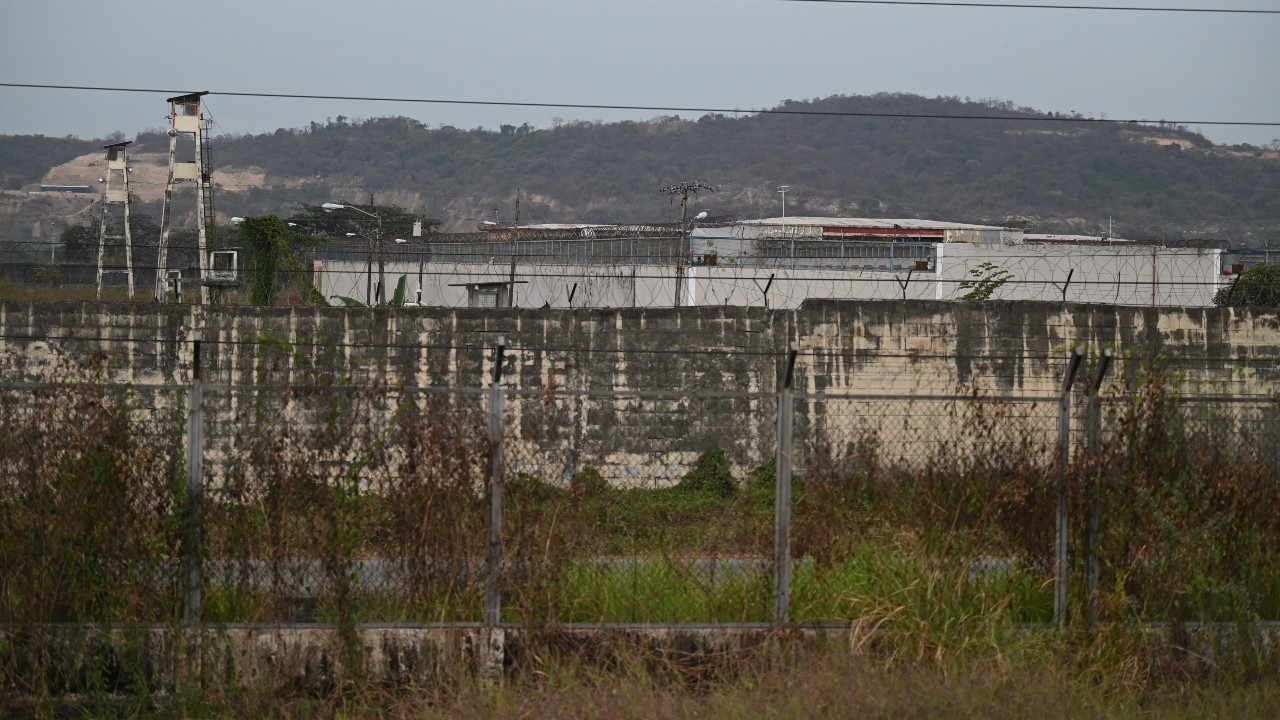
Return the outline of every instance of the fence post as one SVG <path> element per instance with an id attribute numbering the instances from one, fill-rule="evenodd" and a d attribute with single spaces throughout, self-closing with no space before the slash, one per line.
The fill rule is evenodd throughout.
<path id="1" fill-rule="evenodd" d="M 203 430 L 203 394 L 201 370 L 201 354 L 202 334 L 198 330 L 193 333 L 192 367 L 191 385 L 188 398 L 186 464 L 187 478 L 186 489 L 189 509 L 186 557 L 186 580 L 183 624 L 189 626 L 199 624 L 201 618 L 202 554 L 202 485 L 204 435 Z"/>
<path id="2" fill-rule="evenodd" d="M 1066 473 L 1070 460 L 1070 437 L 1071 391 L 1075 377 L 1083 359 L 1083 354 L 1079 347 L 1075 347 L 1065 374 L 1060 397 L 1059 418 L 1059 462 L 1056 485 L 1057 501 L 1056 526 L 1056 552 L 1054 566 L 1054 622 L 1061 628 L 1066 626 L 1068 532 L 1069 528 Z"/>
<path id="3" fill-rule="evenodd" d="M 792 340 L 782 369 L 778 393 L 775 504 L 774 597 L 774 625 L 783 625 L 789 622 L 789 592 L 791 568 L 790 539 L 791 521 L 792 474 L 794 406 L 792 382 L 795 361 L 798 351 L 798 344 Z"/>
<path id="4" fill-rule="evenodd" d="M 1100 581 L 1100 563 L 1098 552 L 1101 494 L 1099 482 L 1100 468 L 1094 467 L 1087 480 L 1086 492 L 1088 507 L 1086 538 L 1087 587 L 1086 594 L 1086 624 L 1092 630 L 1097 624 L 1097 594 Z M 1101 387 L 1113 357 L 1112 350 L 1106 349 L 1100 357 L 1089 390 L 1089 400 L 1087 416 L 1087 454 L 1093 460 L 1100 455 L 1101 411 Z"/>
<path id="5" fill-rule="evenodd" d="M 503 488 L 503 394 L 501 386 L 501 377 L 505 344 L 504 338 L 499 336 L 495 350 L 492 380 L 489 392 L 488 437 L 490 444 L 490 518 L 487 541 L 486 569 L 487 573 L 484 600 L 484 624 L 489 628 L 500 624 L 501 599 L 499 586 L 501 574 L 502 544 Z"/>

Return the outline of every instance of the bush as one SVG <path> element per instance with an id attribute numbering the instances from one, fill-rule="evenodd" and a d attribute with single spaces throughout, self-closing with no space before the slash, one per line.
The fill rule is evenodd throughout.
<path id="1" fill-rule="evenodd" d="M 1280 307 L 1280 263 L 1263 263 L 1251 267 L 1243 271 L 1232 284 L 1219 290 L 1214 297 L 1214 304 L 1218 306 L 1235 307 Z"/>

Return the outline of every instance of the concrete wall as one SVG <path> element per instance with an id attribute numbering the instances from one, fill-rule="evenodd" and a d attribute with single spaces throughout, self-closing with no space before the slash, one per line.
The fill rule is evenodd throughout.
<path id="1" fill-rule="evenodd" d="M 94 352 L 106 353 L 108 378 L 151 389 L 155 408 L 171 407 L 190 378 L 192 335 L 201 330 L 206 382 L 251 389 L 266 370 L 275 386 L 264 395 L 281 394 L 280 383 L 311 383 L 310 369 L 349 374 L 352 382 L 376 381 L 421 388 L 479 388 L 488 382 L 493 346 L 501 335 L 508 345 L 503 383 L 515 392 L 507 404 L 514 465 L 556 481 L 585 465 L 599 467 L 612 481 L 627 484 L 662 484 L 678 479 L 698 454 L 713 444 L 723 446 L 742 467 L 762 462 L 773 456 L 777 362 L 790 340 L 799 342 L 795 387 L 826 398 L 804 400 L 799 408 L 797 437 L 892 412 L 868 412 L 866 403 L 838 399 L 842 394 L 915 397 L 973 392 L 1043 400 L 1057 394 L 1070 346 L 1079 345 L 1094 353 L 1107 346 L 1141 358 L 1163 353 L 1211 391 L 1229 395 L 1274 394 L 1280 386 L 1280 318 L 1274 310 L 1127 307 L 1019 302 L 976 303 L 811 301 L 794 310 L 730 307 L 671 309 L 560 310 L 382 309 L 208 307 L 6 301 L 0 304 L 0 384 L 64 377 Z M 236 394 L 221 402 L 213 389 L 206 425 L 214 446 L 228 451 L 245 414 Z M 938 435 L 957 429 L 939 420 L 925 415 L 916 420 L 933 424 Z M 1135 370 L 1137 363 L 1121 361 L 1115 378 Z M 481 398 L 470 394 L 455 401 L 480 408 Z M 913 401 L 898 399 L 897 411 Z"/>

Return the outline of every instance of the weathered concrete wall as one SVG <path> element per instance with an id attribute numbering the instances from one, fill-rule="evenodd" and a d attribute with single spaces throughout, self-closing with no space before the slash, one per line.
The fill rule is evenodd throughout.
<path id="1" fill-rule="evenodd" d="M 503 384 L 521 392 L 508 401 L 512 442 L 526 443 L 512 463 L 554 479 L 590 463 L 614 481 L 635 484 L 677 480 L 697 454 L 713 444 L 727 448 L 736 463 L 753 466 L 773 455 L 777 363 L 789 341 L 799 342 L 795 385 L 801 392 L 866 395 L 941 395 L 975 390 L 1001 395 L 1046 398 L 1058 392 L 1069 347 L 1079 345 L 1094 353 L 1107 346 L 1139 358 L 1163 355 L 1223 394 L 1272 393 L 1280 386 L 1280 317 L 1275 310 L 1148 308 L 1022 302 L 956 303 L 925 301 L 809 301 L 797 310 L 727 307 L 671 309 L 553 310 L 270 308 L 0 302 L 0 383 L 47 380 L 98 351 L 107 354 L 109 378 L 162 389 L 184 387 L 190 380 L 193 333 L 200 330 L 206 382 L 251 389 L 266 371 L 272 384 L 313 382 L 318 374 L 421 388 L 478 388 L 488 383 L 493 347 L 500 335 L 507 342 Z M 231 393 L 222 407 L 211 401 L 206 427 L 212 437 L 228 438 L 242 394 Z M 821 427 L 821 415 L 834 413 L 834 400 L 801 403 L 798 430 Z M 157 392 L 156 403 L 177 402 L 177 393 Z M 1138 365 L 1121 362 L 1116 378 Z"/>

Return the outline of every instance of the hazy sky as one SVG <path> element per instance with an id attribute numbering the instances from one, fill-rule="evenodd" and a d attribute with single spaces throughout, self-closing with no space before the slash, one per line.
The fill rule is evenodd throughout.
<path id="1" fill-rule="evenodd" d="M 891 6 L 747 0 L 360 0 L 218 0 L 202 3 L 149 0 L 9 0 L 0 11 L 0 82 L 159 89 L 159 94 L 0 87 L 0 133 L 98 138 L 118 129 L 127 135 L 165 124 L 167 94 L 198 90 L 465 100 L 762 109 L 786 100 L 886 91 L 1008 100 L 1045 111 L 1076 112 L 1114 118 L 1280 122 L 1280 16 Z M 654 117 L 656 112 L 231 97 L 213 94 L 205 104 L 220 133 L 260 133 L 335 117 L 410 116 L 429 124 L 496 127 L 502 123 L 548 126 L 554 118 L 614 121 Z M 1280 9 L 1278 0 L 1030 0 L 1040 3 Z M 1264 144 L 1280 136 L 1280 127 L 1198 127 L 1213 141 Z"/>

